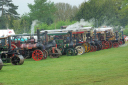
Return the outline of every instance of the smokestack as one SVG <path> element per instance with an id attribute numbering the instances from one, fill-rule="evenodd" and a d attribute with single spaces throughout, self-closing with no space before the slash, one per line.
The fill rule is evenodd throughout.
<path id="1" fill-rule="evenodd" d="M 101 40 L 100 38 L 101 34 L 102 33 L 98 33 L 98 39 Z"/>
<path id="2" fill-rule="evenodd" d="M 47 31 L 45 31 L 45 44 L 49 43 L 48 42 L 47 39 L 48 41 L 47 37 L 48 39 L 47 35 Z"/>
<path id="3" fill-rule="evenodd" d="M 118 32 L 115 32 L 116 36 L 115 37 L 117 41 L 118 39 Z"/>
<path id="4" fill-rule="evenodd" d="M 11 47 L 11 38 L 12 37 L 8 36 L 8 40 L 9 48 L 7 48 L 11 51 L 12 50 Z"/>
<path id="5" fill-rule="evenodd" d="M 70 43 L 72 40 L 72 31 L 68 32 L 70 33 Z"/>
<path id="6" fill-rule="evenodd" d="M 96 35 L 96 30 L 94 30 L 94 40 L 97 40 Z"/>

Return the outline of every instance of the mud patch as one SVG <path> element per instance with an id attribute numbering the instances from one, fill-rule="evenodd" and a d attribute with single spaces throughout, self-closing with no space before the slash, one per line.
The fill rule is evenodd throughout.
<path id="1" fill-rule="evenodd" d="M 1 82 L 0 85 L 3 85 Z"/>

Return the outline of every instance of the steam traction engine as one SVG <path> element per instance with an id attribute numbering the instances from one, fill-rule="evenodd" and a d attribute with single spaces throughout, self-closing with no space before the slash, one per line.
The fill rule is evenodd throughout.
<path id="1" fill-rule="evenodd" d="M 80 55 L 86 52 L 89 52 L 90 50 L 90 45 L 87 41 L 86 43 L 86 37 L 87 39 L 86 35 L 86 31 L 74 31 L 76 32 L 72 32 L 73 36 L 73 42 L 76 43 L 77 46 L 75 47 L 78 51 L 78 55 Z M 83 49 L 83 53 L 82 51 Z"/>
<path id="2" fill-rule="evenodd" d="M 113 38 L 108 38 L 108 41 L 109 39 L 112 43 L 112 45 L 115 49 L 116 48 L 125 43 L 124 40 L 123 31 L 121 31 L 122 33 L 122 39 L 120 39 L 119 32 L 116 31 L 113 36 Z"/>
<path id="3" fill-rule="evenodd" d="M 45 48 L 48 52 L 48 55 L 52 58 L 59 58 L 60 56 L 61 54 L 62 56 L 61 50 L 57 47 L 57 43 L 56 43 L 55 39 L 52 38 L 54 37 L 50 37 L 55 35 L 55 33 L 51 34 L 50 32 L 50 35 L 47 31 L 43 31 L 45 32 L 41 34 L 42 36 L 41 37 L 42 41 L 45 46 Z"/>
<path id="4" fill-rule="evenodd" d="M 10 63 L 10 62 L 14 65 L 22 65 L 24 63 L 24 59 L 22 55 L 20 55 L 20 54 L 17 50 L 17 48 L 13 47 L 16 45 L 11 45 L 11 39 L 9 35 L 8 37 L 4 37 L 0 38 L 0 57 L 1 61 L 0 59 L 0 65 L 4 65 L 2 63 L 2 62 L 5 63 Z M 7 42 L 8 40 L 8 44 Z M 1 66 L 0 67 L 1 69 Z"/>
<path id="5" fill-rule="evenodd" d="M 87 35 L 87 42 L 89 42 L 90 46 L 90 52 L 98 51 L 101 50 L 102 46 L 100 40 L 99 42 L 96 36 L 96 31 L 94 29 L 94 32 L 90 31 L 88 31 L 86 37 Z"/>
<path id="6" fill-rule="evenodd" d="M 48 50 L 50 57 L 54 58 L 58 57 L 58 55 L 66 54 L 69 55 L 78 55 L 74 53 L 77 51 L 72 47 L 76 45 L 71 44 L 69 39 L 69 41 L 68 41 L 64 38 L 66 38 L 71 36 L 66 36 L 70 34 L 67 32 L 53 32 L 55 33 L 51 32 L 53 33 L 48 33 L 47 36 L 46 40 L 45 40 L 47 44 L 45 44 L 47 50 Z"/>
<path id="7" fill-rule="evenodd" d="M 124 39 L 123 36 L 121 40 L 119 37 L 119 33 L 117 32 L 113 33 L 111 30 L 107 30 L 103 31 L 97 32 L 98 38 L 101 42 L 102 40 L 102 45 L 104 45 L 104 49 L 107 49 L 113 47 L 115 48 L 120 46 L 118 45 L 122 45 L 124 43 Z M 123 30 L 122 32 L 122 37 L 123 35 Z"/>
<path id="8" fill-rule="evenodd" d="M 80 43 L 76 42 L 76 40 L 72 38 L 75 38 L 75 36 L 74 36 L 76 32 L 69 31 L 67 32 L 58 32 L 54 31 L 54 33 L 48 33 L 48 35 L 56 36 L 54 38 L 54 40 L 58 49 L 60 49 L 62 54 L 66 54 L 67 56 L 80 55 L 84 53 L 85 51 L 84 45 L 83 47 L 82 44 L 84 43 Z"/>
<path id="9" fill-rule="evenodd" d="M 33 34 L 33 36 L 29 34 L 14 35 L 13 37 L 19 36 L 17 37 L 19 37 L 19 39 L 15 38 L 13 38 L 13 42 L 12 43 L 16 45 L 20 50 L 19 50 L 22 55 L 24 55 L 25 58 L 31 58 L 31 57 L 36 61 L 43 60 L 41 59 L 46 59 L 48 55 L 52 58 L 58 58 L 61 54 L 60 50 L 56 48 L 56 46 L 55 41 L 53 41 L 49 43 L 48 42 L 48 38 L 47 31 L 44 32 L 40 34 L 40 32 L 38 28 L 37 30 L 37 34 Z M 52 53 L 48 53 L 48 52 L 50 49 Z M 24 39 L 24 38 L 26 35 L 27 39 Z M 16 39 L 16 43 L 15 41 Z"/>
<path id="10" fill-rule="evenodd" d="M 25 55 L 25 57 L 31 57 L 36 61 L 43 60 L 41 59 L 46 59 L 48 55 L 47 50 L 46 52 L 45 47 L 41 41 L 40 34 L 40 32 L 38 28 L 37 30 L 37 43 L 34 38 L 34 37 L 31 38 L 24 42 L 25 43 L 20 44 L 20 53 Z M 30 38 L 30 35 L 29 36 Z"/>

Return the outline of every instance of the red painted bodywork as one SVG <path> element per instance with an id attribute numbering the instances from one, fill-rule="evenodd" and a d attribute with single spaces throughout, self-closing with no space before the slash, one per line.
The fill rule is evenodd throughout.
<path id="1" fill-rule="evenodd" d="M 74 32 L 71 34 L 80 34 L 84 33 L 84 31 L 80 31 L 78 32 Z"/>

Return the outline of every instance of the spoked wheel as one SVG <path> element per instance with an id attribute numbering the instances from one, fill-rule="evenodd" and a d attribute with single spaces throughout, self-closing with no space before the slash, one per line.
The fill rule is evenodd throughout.
<path id="1" fill-rule="evenodd" d="M 74 55 L 78 55 L 78 53 L 77 49 L 74 49 Z"/>
<path id="2" fill-rule="evenodd" d="M 95 46 L 91 45 L 91 49 L 90 52 L 93 52 L 94 51 L 94 47 Z"/>
<path id="3" fill-rule="evenodd" d="M 101 49 L 105 49 L 105 44 L 103 40 L 102 42 L 103 48 Z"/>
<path id="4" fill-rule="evenodd" d="M 58 47 L 62 54 L 64 53 L 64 49 L 62 47 Z"/>
<path id="5" fill-rule="evenodd" d="M 112 42 L 110 41 L 108 41 L 110 45 L 109 46 L 110 49 L 112 46 Z"/>
<path id="6" fill-rule="evenodd" d="M 97 51 L 101 50 L 102 47 L 101 46 L 98 42 L 96 45 L 97 47 Z"/>
<path id="7" fill-rule="evenodd" d="M 41 59 L 46 59 L 48 55 L 48 52 L 45 50 L 43 50 L 43 58 Z"/>
<path id="8" fill-rule="evenodd" d="M 85 43 L 82 45 L 85 49 L 85 53 L 86 52 L 88 51 L 88 47 L 87 43 Z"/>
<path id="9" fill-rule="evenodd" d="M 102 50 L 106 47 L 104 46 L 106 45 L 102 44 Z"/>
<path id="10" fill-rule="evenodd" d="M 91 48 L 91 45 L 88 43 L 86 43 L 88 48 L 86 52 L 90 52 Z"/>
<path id="11" fill-rule="evenodd" d="M 120 47 L 119 46 L 118 42 L 114 42 L 113 45 L 114 48 Z"/>
<path id="12" fill-rule="evenodd" d="M 85 48 L 82 46 L 76 46 L 75 49 L 77 49 L 78 53 L 78 55 L 81 55 L 85 52 Z"/>
<path id="13" fill-rule="evenodd" d="M 2 53 L 0 57 L 1 60 L 2 58 L 2 62 L 5 63 L 10 63 L 10 58 L 7 58 L 7 57 L 6 53 Z"/>
<path id="14" fill-rule="evenodd" d="M 94 45 L 94 51 L 93 49 L 94 52 L 97 51 L 97 47 L 98 46 Z"/>
<path id="15" fill-rule="evenodd" d="M 73 56 L 74 54 L 74 50 L 72 48 L 68 48 L 70 49 L 67 49 L 66 54 L 68 56 Z"/>
<path id="16" fill-rule="evenodd" d="M 122 45 L 123 43 L 124 42 L 120 40 L 119 43 L 119 45 Z"/>
<path id="17" fill-rule="evenodd" d="M 102 45 L 103 44 L 99 43 L 100 47 L 100 50 L 102 50 Z"/>
<path id="18" fill-rule="evenodd" d="M 3 63 L 1 59 L 0 60 L 0 71 L 2 69 L 3 65 Z"/>
<path id="19" fill-rule="evenodd" d="M 43 52 L 41 50 L 37 49 L 35 50 L 34 50 L 32 54 L 32 58 L 36 61 L 40 61 L 43 57 Z"/>
<path id="20" fill-rule="evenodd" d="M 57 48 L 53 47 L 52 50 L 49 51 L 49 54 L 51 58 L 59 58 L 60 55 L 62 55 L 60 50 Z"/>
<path id="21" fill-rule="evenodd" d="M 11 63 L 14 65 L 22 65 L 24 63 L 24 59 L 22 55 L 16 55 L 11 58 Z"/>
<path id="22" fill-rule="evenodd" d="M 110 45 L 108 41 L 104 41 L 101 43 L 104 43 L 105 47 L 104 49 L 108 49 Z"/>

